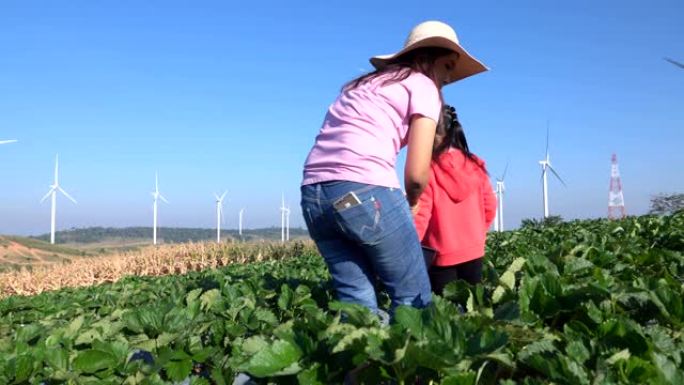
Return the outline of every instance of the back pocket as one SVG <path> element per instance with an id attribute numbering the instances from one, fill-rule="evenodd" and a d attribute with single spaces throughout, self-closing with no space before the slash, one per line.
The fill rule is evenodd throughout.
<path id="1" fill-rule="evenodd" d="M 360 243 L 367 244 L 373 244 L 379 242 L 382 238 L 384 228 L 382 224 L 382 214 L 380 202 L 374 196 L 370 196 L 360 204 L 352 207 L 340 210 L 336 210 L 335 214 L 344 232 L 352 239 Z"/>

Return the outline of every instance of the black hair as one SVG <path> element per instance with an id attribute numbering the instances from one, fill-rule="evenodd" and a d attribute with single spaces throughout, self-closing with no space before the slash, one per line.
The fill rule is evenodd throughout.
<path id="1" fill-rule="evenodd" d="M 479 165 L 486 171 L 470 150 L 468 144 L 464 131 L 454 107 L 447 104 L 443 104 L 442 113 L 437 128 L 436 142 L 433 151 L 433 159 L 436 159 L 450 148 L 459 150 L 469 159 Z"/>

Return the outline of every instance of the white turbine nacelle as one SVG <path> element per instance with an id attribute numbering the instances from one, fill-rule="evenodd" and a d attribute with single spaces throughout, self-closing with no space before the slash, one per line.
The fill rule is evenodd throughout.
<path id="1" fill-rule="evenodd" d="M 157 220 L 158 204 L 158 200 L 162 200 L 164 202 L 168 204 L 169 202 L 163 197 L 159 191 L 158 180 L 158 175 L 159 174 L 155 173 L 155 191 L 151 193 L 153 200 L 153 245 L 157 245 Z"/>
<path id="2" fill-rule="evenodd" d="M 224 218 L 223 213 L 223 201 L 227 193 L 227 191 L 226 191 L 220 196 L 217 195 L 219 194 L 214 194 L 216 201 L 217 226 L 217 243 L 221 242 L 220 234 L 221 230 L 221 224 Z"/>
<path id="3" fill-rule="evenodd" d="M 51 221 L 50 242 L 51 244 L 55 244 L 56 211 L 56 202 L 57 192 L 60 192 L 71 201 L 76 204 L 76 200 L 69 195 L 66 191 L 61 188 L 59 184 L 58 159 L 58 155 L 56 155 L 55 167 L 54 176 L 54 183 L 50 187 L 48 193 L 41 199 L 41 203 L 51 196 Z"/>

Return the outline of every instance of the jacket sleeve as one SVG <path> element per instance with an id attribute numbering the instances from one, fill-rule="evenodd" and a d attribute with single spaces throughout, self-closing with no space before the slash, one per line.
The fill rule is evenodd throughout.
<path id="1" fill-rule="evenodd" d="M 419 211 L 414 217 L 415 226 L 417 231 L 418 237 L 421 242 L 425 236 L 432 215 L 434 192 L 434 186 L 435 180 L 433 171 L 431 170 L 428 184 L 419 198 Z"/>
<path id="2" fill-rule="evenodd" d="M 482 177 L 483 182 L 482 186 L 484 206 L 485 222 L 485 231 L 490 227 L 495 217 L 497 208 L 497 200 L 495 196 L 491 185 L 489 179 L 486 174 Z"/>

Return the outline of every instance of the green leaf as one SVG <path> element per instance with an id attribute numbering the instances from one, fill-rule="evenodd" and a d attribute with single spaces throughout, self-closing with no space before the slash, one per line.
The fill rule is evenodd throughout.
<path id="1" fill-rule="evenodd" d="M 394 321 L 399 325 L 403 327 L 410 333 L 416 336 L 422 335 L 424 324 L 423 326 L 422 314 L 421 310 L 410 306 L 398 306 L 395 311 L 394 317 Z"/>
<path id="2" fill-rule="evenodd" d="M 198 288 L 188 292 L 186 296 L 186 306 L 190 306 L 197 301 L 197 300 L 201 294 L 203 289 L 202 288 Z"/>
<path id="3" fill-rule="evenodd" d="M 214 308 L 221 300 L 221 292 L 217 289 L 212 289 L 207 291 L 200 296 L 201 308 L 205 310 Z"/>
<path id="4" fill-rule="evenodd" d="M 518 319 L 520 316 L 520 311 L 518 303 L 515 301 L 508 301 L 497 307 L 494 311 L 494 319 L 501 321 L 512 321 Z"/>
<path id="5" fill-rule="evenodd" d="M 271 310 L 263 308 L 259 308 L 255 311 L 255 315 L 258 320 L 272 326 L 274 326 L 278 324 L 278 320 L 276 316 Z"/>
<path id="6" fill-rule="evenodd" d="M 581 364 L 587 361 L 591 356 L 589 351 L 581 341 L 574 340 L 576 341 L 570 341 L 566 347 L 566 351 L 567 355 L 573 359 Z"/>
<path id="7" fill-rule="evenodd" d="M 88 344 L 90 344 L 97 339 L 101 339 L 102 337 L 100 333 L 97 329 L 90 329 L 80 334 L 76 339 L 74 343 L 77 345 Z"/>
<path id="8" fill-rule="evenodd" d="M 61 370 L 66 371 L 68 368 L 68 356 L 65 350 L 59 346 L 55 346 L 45 350 L 45 361 L 53 368 L 57 370 Z"/>
<path id="9" fill-rule="evenodd" d="M 301 371 L 297 376 L 297 378 L 299 385 L 327 385 L 327 379 L 319 363 L 314 363 L 311 367 Z"/>
<path id="10" fill-rule="evenodd" d="M 476 385 L 476 380 L 477 374 L 473 371 L 466 371 L 468 372 L 463 372 L 447 376 L 442 380 L 441 385 Z"/>
<path id="11" fill-rule="evenodd" d="M 622 360 L 628 360 L 631 356 L 629 349 L 624 349 L 612 355 L 606 361 L 607 364 L 612 365 Z"/>
<path id="12" fill-rule="evenodd" d="M 294 293 L 288 285 L 284 284 L 281 287 L 281 293 L 279 297 L 277 302 L 278 306 L 281 310 L 287 310 L 291 307 L 293 300 Z"/>
<path id="13" fill-rule="evenodd" d="M 85 316 L 81 315 L 72 320 L 67 328 L 65 333 L 65 337 L 70 338 L 74 338 L 77 334 L 82 326 L 84 322 L 84 317 Z"/>
<path id="14" fill-rule="evenodd" d="M 77 356 L 73 364 L 75 369 L 87 373 L 94 373 L 104 369 L 115 368 L 117 365 L 116 357 L 110 353 L 92 349 L 84 351 Z"/>
<path id="15" fill-rule="evenodd" d="M 290 342 L 282 340 L 278 340 L 259 351 L 249 359 L 249 360 L 241 369 L 257 377 L 265 377 L 279 375 L 281 371 L 288 374 L 293 374 L 302 369 L 295 365 L 301 356 L 301 352 L 298 347 Z"/>
<path id="16" fill-rule="evenodd" d="M 34 361 L 31 355 L 27 354 L 22 354 L 17 357 L 15 365 L 16 365 L 15 374 L 15 382 L 20 383 L 28 379 L 31 375 L 33 371 L 33 363 Z"/>
<path id="17" fill-rule="evenodd" d="M 164 366 L 165 371 L 169 378 L 175 381 L 181 381 L 188 377 L 193 367 L 192 359 L 187 358 L 187 359 L 178 360 L 174 360 L 167 362 Z"/>
<path id="18" fill-rule="evenodd" d="M 678 368 L 674 363 L 665 356 L 661 354 L 655 353 L 654 356 L 655 366 L 662 377 L 667 383 L 672 384 L 684 384 L 684 372 Z"/>

